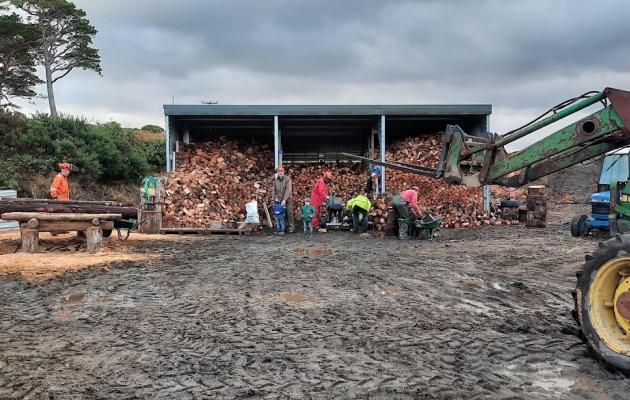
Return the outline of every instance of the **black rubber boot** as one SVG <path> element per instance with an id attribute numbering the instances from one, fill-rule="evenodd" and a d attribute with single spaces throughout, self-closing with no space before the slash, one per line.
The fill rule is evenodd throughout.
<path id="1" fill-rule="evenodd" d="M 399 228 L 398 239 L 403 240 L 409 239 L 408 238 L 408 221 L 405 219 L 398 219 Z"/>

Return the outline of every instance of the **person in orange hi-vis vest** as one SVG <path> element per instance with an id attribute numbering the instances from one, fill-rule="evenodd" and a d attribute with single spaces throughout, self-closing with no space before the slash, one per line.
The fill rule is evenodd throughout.
<path id="1" fill-rule="evenodd" d="M 50 188 L 50 194 L 53 199 L 62 200 L 69 200 L 70 198 L 68 179 L 68 176 L 72 167 L 70 163 L 62 163 L 58 165 L 61 171 L 61 172 L 55 176 Z"/>

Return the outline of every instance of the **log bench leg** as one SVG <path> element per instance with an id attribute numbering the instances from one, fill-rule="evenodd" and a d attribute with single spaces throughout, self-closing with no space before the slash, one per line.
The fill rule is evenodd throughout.
<path id="1" fill-rule="evenodd" d="M 38 253 L 39 249 L 39 231 L 36 229 L 27 228 L 23 228 L 21 231 L 22 247 L 22 251 L 26 253 Z"/>
<path id="2" fill-rule="evenodd" d="M 101 227 L 90 227 L 86 229 L 87 248 L 88 252 L 93 253 L 99 252 L 101 250 L 102 246 L 103 233 Z"/>

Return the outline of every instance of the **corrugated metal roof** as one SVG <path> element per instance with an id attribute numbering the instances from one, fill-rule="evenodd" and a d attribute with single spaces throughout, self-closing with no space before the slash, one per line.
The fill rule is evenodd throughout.
<path id="1" fill-rule="evenodd" d="M 0 231 L 18 229 L 19 225 L 17 221 L 6 221 L 0 220 Z M 14 190 L 0 190 L 0 198 L 17 198 L 17 192 Z"/>
<path id="2" fill-rule="evenodd" d="M 482 115 L 489 115 L 492 111 L 492 104 L 444 105 L 172 105 L 164 104 L 165 115 L 179 116 L 232 115 L 266 115 L 270 116 L 277 115 L 425 115 L 429 116 Z"/>

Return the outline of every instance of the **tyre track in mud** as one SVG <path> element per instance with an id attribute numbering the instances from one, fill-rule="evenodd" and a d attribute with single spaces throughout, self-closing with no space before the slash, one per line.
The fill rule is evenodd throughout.
<path id="1" fill-rule="evenodd" d="M 147 264 L 123 263 L 110 265 L 109 271 L 87 270 L 42 284 L 33 284 L 13 277 L 0 280 L 0 398 L 76 397 L 81 398 L 145 397 L 160 398 L 368 398 L 625 398 L 629 381 L 601 369 L 588 355 L 578 339 L 568 333 L 572 328 L 570 291 L 575 283 L 573 274 L 594 242 L 571 238 L 562 223 L 551 224 L 544 232 L 515 227 L 445 232 L 433 242 L 402 243 L 390 238 L 358 238 L 346 233 L 321 235 L 310 241 L 293 234 L 284 238 L 258 237 L 239 240 L 211 238 L 147 244 L 145 250 L 164 256 Z"/>

